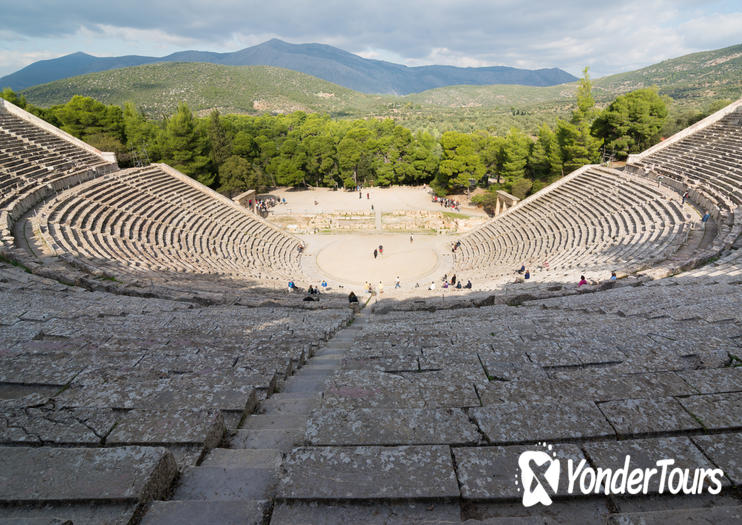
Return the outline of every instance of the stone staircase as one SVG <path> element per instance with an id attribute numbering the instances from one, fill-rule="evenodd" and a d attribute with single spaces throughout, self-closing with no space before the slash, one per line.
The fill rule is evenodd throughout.
<path id="1" fill-rule="evenodd" d="M 185 470 L 170 501 L 157 501 L 152 504 L 142 523 L 146 525 L 218 523 L 223 524 L 262 524 L 271 511 L 271 497 L 275 492 L 284 456 L 295 447 L 302 444 L 307 421 L 312 410 L 319 406 L 325 381 L 337 368 L 366 323 L 367 314 L 361 312 L 351 325 L 339 331 L 292 376 L 279 386 L 280 391 L 261 402 L 259 410 L 246 418 L 232 431 L 227 447 L 213 449 L 200 465 Z"/>

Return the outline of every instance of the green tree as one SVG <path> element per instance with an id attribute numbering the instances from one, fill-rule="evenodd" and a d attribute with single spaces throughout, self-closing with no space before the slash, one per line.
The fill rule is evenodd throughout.
<path id="1" fill-rule="evenodd" d="M 123 115 L 123 120 L 124 134 L 126 138 L 126 144 L 129 149 L 141 152 L 146 150 L 151 161 L 156 161 L 160 159 L 161 155 L 159 145 L 160 141 L 158 137 L 161 133 L 161 129 L 154 123 L 147 120 L 141 112 L 130 102 L 126 102 L 124 106 Z"/>
<path id="2" fill-rule="evenodd" d="M 592 123 L 596 116 L 595 103 L 592 93 L 592 85 L 587 66 L 583 71 L 583 78 L 579 81 L 577 93 L 577 105 L 569 122 L 559 119 L 557 121 L 557 138 L 561 151 L 561 156 L 564 172 L 570 172 L 584 165 L 599 162 L 602 140 L 593 136 L 591 132 Z"/>
<path id="3" fill-rule="evenodd" d="M 509 183 L 525 176 L 525 170 L 532 143 L 531 139 L 520 130 L 516 128 L 511 128 L 506 137 L 502 150 L 502 167 L 501 174 Z"/>
<path id="4" fill-rule="evenodd" d="M 552 129 L 546 124 L 542 124 L 539 130 L 537 139 L 535 141 L 528 160 L 528 167 L 534 178 L 542 179 L 547 179 L 552 175 L 559 174 L 561 170 L 561 165 L 559 164 L 557 173 L 553 173 L 552 160 L 552 148 L 559 150 L 555 135 Z"/>
<path id="5" fill-rule="evenodd" d="M 164 135 L 163 146 L 164 160 L 175 168 L 208 186 L 214 184 L 216 175 L 208 170 L 209 159 L 207 151 L 208 142 L 202 129 L 197 129 L 197 123 L 187 105 L 180 103 L 176 112 L 167 122 Z"/>
<path id="6" fill-rule="evenodd" d="M 16 94 L 11 88 L 6 88 L 0 93 L 0 97 L 23 109 L 27 109 L 27 102 L 24 96 Z"/>
<path id="7" fill-rule="evenodd" d="M 54 114 L 63 130 L 78 138 L 85 139 L 92 136 L 102 135 L 109 135 L 120 142 L 125 141 L 123 113 L 119 106 L 108 106 L 90 97 L 75 95 L 66 104 L 52 108 Z"/>
<path id="8" fill-rule="evenodd" d="M 305 173 L 304 168 L 306 161 L 306 152 L 302 144 L 298 141 L 292 138 L 285 139 L 280 147 L 278 156 L 274 157 L 269 164 L 271 172 L 275 175 L 276 180 L 279 185 L 294 186 L 305 184 Z"/>
<path id="9" fill-rule="evenodd" d="M 436 180 L 436 186 L 442 190 L 450 190 L 454 188 L 468 188 L 470 179 L 479 180 L 485 175 L 485 167 L 481 157 L 476 151 L 473 135 L 459 132 L 446 132 L 441 136 L 442 155 L 439 167 L 439 174 Z"/>
<path id="10" fill-rule="evenodd" d="M 246 159 L 240 156 L 234 155 L 227 158 L 221 165 L 218 172 L 220 184 L 219 191 L 225 193 L 231 197 L 250 189 L 254 189 L 259 192 L 265 189 L 265 181 L 261 172 L 257 169 Z"/>
<path id="11" fill-rule="evenodd" d="M 630 153 L 642 151 L 656 142 L 663 126 L 668 113 L 665 103 L 655 87 L 637 90 L 617 97 L 600 115 L 592 125 L 592 131 L 594 135 L 603 139 L 605 144 L 608 149 L 615 152 L 618 158 L 625 158 Z"/>
<path id="12" fill-rule="evenodd" d="M 211 161 L 213 162 L 214 166 L 218 168 L 231 154 L 231 144 L 225 128 L 220 118 L 219 110 L 214 110 L 210 113 L 207 127 L 207 131 Z"/>
<path id="13" fill-rule="evenodd" d="M 412 179 L 406 182 L 414 185 L 424 182 L 429 182 L 433 179 L 437 172 L 440 158 L 440 146 L 430 133 L 420 131 L 415 134 L 414 141 L 411 147 L 410 157 L 413 170 L 411 174 Z"/>
<path id="14" fill-rule="evenodd" d="M 370 156 L 368 146 L 372 136 L 371 132 L 360 122 L 354 122 L 352 127 L 348 130 L 338 144 L 337 149 L 339 166 L 341 174 L 345 187 L 353 187 L 358 184 L 367 184 L 372 177 L 370 169 Z"/>
<path id="15" fill-rule="evenodd" d="M 480 152 L 487 174 L 491 176 L 495 176 L 498 184 L 502 182 L 501 178 L 504 158 L 503 153 L 503 149 L 505 146 L 505 137 L 485 135 L 480 142 Z"/>

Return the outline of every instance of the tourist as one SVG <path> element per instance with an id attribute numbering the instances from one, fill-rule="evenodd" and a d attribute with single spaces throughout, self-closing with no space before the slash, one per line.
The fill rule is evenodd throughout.
<path id="1" fill-rule="evenodd" d="M 326 281 L 327 280 L 323 280 L 321 284 L 324 293 L 324 291 L 326 291 L 328 284 Z"/>
<path id="2" fill-rule="evenodd" d="M 436 282 L 432 281 L 429 287 L 430 292 L 435 290 L 435 283 Z"/>
<path id="3" fill-rule="evenodd" d="M 367 193 L 367 200 L 371 199 L 370 198 L 370 193 Z"/>
<path id="4" fill-rule="evenodd" d="M 689 192 L 687 191 L 683 193 L 681 202 L 681 206 L 684 205 L 685 201 L 689 198 Z"/>
<path id="5" fill-rule="evenodd" d="M 362 193 L 363 192 L 359 191 L 359 199 L 362 199 Z"/>
<path id="6" fill-rule="evenodd" d="M 356 304 L 360 302 L 359 301 L 357 297 L 352 290 L 349 294 L 348 299 L 349 303 L 351 304 L 356 303 Z"/>
<path id="7" fill-rule="evenodd" d="M 702 218 L 702 223 L 707 223 L 710 217 L 710 215 L 709 211 L 705 211 L 705 212 Z"/>
<path id="8" fill-rule="evenodd" d="M 583 285 L 587 285 L 588 283 L 584 275 L 581 275 L 580 280 L 578 284 L 578 287 L 580 287 Z"/>
<path id="9" fill-rule="evenodd" d="M 376 249 L 374 249 L 373 254 L 375 260 L 378 256 L 378 250 Z"/>
<path id="10" fill-rule="evenodd" d="M 456 285 L 456 289 L 461 289 L 462 287 L 461 281 L 458 281 Z"/>
<path id="11" fill-rule="evenodd" d="M 472 284 L 470 280 L 467 280 L 467 284 L 463 287 L 470 290 L 472 288 Z"/>
<path id="12" fill-rule="evenodd" d="M 293 280 L 289 280 L 288 285 L 288 291 L 289 293 L 293 291 L 295 287 Z"/>
<path id="13" fill-rule="evenodd" d="M 410 239 L 409 237 L 410 243 L 413 243 L 413 234 L 410 234 Z"/>
<path id="14" fill-rule="evenodd" d="M 379 295 L 382 295 L 383 293 L 383 285 L 382 281 L 379 281 L 378 287 Z"/>
<path id="15" fill-rule="evenodd" d="M 383 255 L 383 245 L 379 245 L 378 250 L 379 250 L 379 254 L 382 255 Z"/>
<path id="16" fill-rule="evenodd" d="M 526 270 L 525 265 L 522 265 L 519 270 L 514 271 L 519 274 L 523 274 L 525 271 Z"/>
<path id="17" fill-rule="evenodd" d="M 315 293 L 314 289 L 310 283 L 307 293 L 311 295 Z"/>
<path id="18" fill-rule="evenodd" d="M 448 281 L 444 281 L 442 288 L 446 289 L 449 288 L 449 284 Z"/>
<path id="19" fill-rule="evenodd" d="M 400 282 L 400 278 L 398 275 L 395 279 L 395 289 L 397 289 L 401 287 Z"/>
<path id="20" fill-rule="evenodd" d="M 456 283 L 456 279 L 457 281 L 456 275 L 454 274 L 451 279 L 451 285 L 455 285 Z"/>
<path id="21" fill-rule="evenodd" d="M 524 275 L 524 279 L 526 280 L 530 279 L 530 271 L 527 269 L 526 268 Z"/>
<path id="22" fill-rule="evenodd" d="M 617 279 L 616 272 L 612 270 L 611 275 L 609 280 L 611 281 L 615 281 Z"/>

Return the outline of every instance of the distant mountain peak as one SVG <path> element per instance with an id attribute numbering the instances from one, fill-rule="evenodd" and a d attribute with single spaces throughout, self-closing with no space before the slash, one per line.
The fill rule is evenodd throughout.
<path id="1" fill-rule="evenodd" d="M 365 93 L 409 94 L 434 88 L 455 85 L 518 84 L 536 86 L 546 86 L 575 81 L 575 77 L 557 68 L 536 71 L 506 67 L 462 68 L 451 66 L 434 66 L 411 67 L 384 61 L 367 59 L 338 48 L 324 44 L 294 44 L 273 37 L 266 42 L 231 53 L 220 53 L 190 50 L 173 53 L 165 57 L 128 56 L 114 57 L 96 57 L 80 51 L 66 56 L 34 63 L 14 73 L 0 79 L 0 88 L 7 87 L 19 90 L 61 79 L 84 74 L 158 62 L 200 62 L 227 65 L 261 65 L 281 67 L 304 73 Z"/>

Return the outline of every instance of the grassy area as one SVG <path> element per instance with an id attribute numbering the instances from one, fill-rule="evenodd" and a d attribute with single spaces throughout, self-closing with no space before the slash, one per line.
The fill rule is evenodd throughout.
<path id="1" fill-rule="evenodd" d="M 444 211 L 446 212 L 441 212 L 444 217 L 452 219 L 466 219 L 471 217 L 472 216 L 466 214 L 454 212 Z"/>

